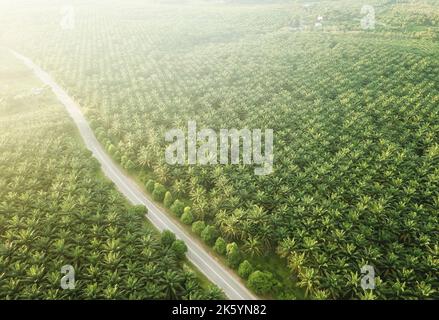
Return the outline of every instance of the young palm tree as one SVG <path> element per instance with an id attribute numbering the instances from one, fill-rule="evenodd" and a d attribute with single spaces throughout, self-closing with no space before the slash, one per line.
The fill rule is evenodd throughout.
<path id="1" fill-rule="evenodd" d="M 359 295 L 361 296 L 359 296 L 361 300 L 376 300 L 377 298 L 377 297 L 372 290 L 366 290 L 368 291 L 364 291 Z"/>
<path id="2" fill-rule="evenodd" d="M 288 260 L 288 264 L 290 269 L 293 273 L 299 273 L 301 269 L 304 264 L 305 260 L 305 254 L 304 252 L 300 253 L 296 252 L 294 252 L 289 256 Z"/>
<path id="3" fill-rule="evenodd" d="M 166 271 L 163 275 L 162 279 L 160 281 L 161 284 L 164 289 L 166 298 L 175 300 L 176 299 L 182 294 L 184 290 L 182 284 L 182 277 L 177 272 L 173 271 Z"/>
<path id="4" fill-rule="evenodd" d="M 314 292 L 314 291 L 319 284 L 319 282 L 315 270 L 311 268 L 302 268 L 299 272 L 299 280 L 298 285 L 303 288 L 305 288 L 305 296 L 308 297 L 311 293 L 311 296 Z"/>
<path id="5" fill-rule="evenodd" d="M 87 299 L 97 299 L 99 296 L 99 288 L 98 283 L 94 282 L 87 285 L 84 290 L 84 298 Z"/>
<path id="6" fill-rule="evenodd" d="M 256 256 L 260 256 L 262 253 L 262 245 L 258 238 L 256 237 L 249 236 L 249 238 L 245 240 L 244 245 L 244 251 L 250 255 L 252 257 Z"/>

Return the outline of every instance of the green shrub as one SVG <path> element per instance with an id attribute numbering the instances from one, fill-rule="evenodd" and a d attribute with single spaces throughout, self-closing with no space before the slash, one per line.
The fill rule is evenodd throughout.
<path id="1" fill-rule="evenodd" d="M 223 291 L 215 285 L 211 284 L 210 284 L 207 289 L 206 295 L 205 298 L 207 300 L 225 300 L 226 298 L 226 297 Z"/>
<path id="2" fill-rule="evenodd" d="M 170 192 L 168 191 L 167 191 L 164 197 L 163 203 L 166 208 L 170 208 L 173 202 L 173 198 Z"/>
<path id="3" fill-rule="evenodd" d="M 253 267 L 252 266 L 248 260 L 244 260 L 239 266 L 238 271 L 239 276 L 244 279 L 247 279 L 253 271 Z"/>
<path id="4" fill-rule="evenodd" d="M 138 174 L 138 177 L 140 181 L 145 182 L 147 179 L 146 173 L 144 171 L 140 171 Z"/>
<path id="5" fill-rule="evenodd" d="M 189 225 L 193 223 L 194 218 L 192 214 L 191 209 L 190 207 L 185 207 L 184 210 L 183 215 L 181 217 L 181 221 L 185 224 Z"/>
<path id="6" fill-rule="evenodd" d="M 176 239 L 176 237 L 174 233 L 172 231 L 168 230 L 164 230 L 161 234 L 161 242 L 165 247 L 169 247 L 173 244 Z"/>
<path id="7" fill-rule="evenodd" d="M 110 144 L 107 149 L 110 154 L 113 155 L 116 150 L 115 146 L 112 144 Z"/>
<path id="8" fill-rule="evenodd" d="M 201 236 L 202 240 L 207 244 L 209 245 L 213 245 L 214 242 L 216 237 L 217 237 L 217 232 L 215 227 L 213 226 L 206 226 L 204 230 L 202 231 Z"/>
<path id="9" fill-rule="evenodd" d="M 218 237 L 213 248 L 215 252 L 216 252 L 221 255 L 225 255 L 227 251 L 226 244 L 225 240 L 221 237 Z"/>
<path id="10" fill-rule="evenodd" d="M 162 202 L 164 199 L 166 193 L 166 189 L 163 185 L 159 183 L 155 183 L 153 192 L 152 194 L 154 201 Z"/>
<path id="11" fill-rule="evenodd" d="M 128 170 L 132 170 L 136 168 L 136 166 L 134 162 L 130 160 L 127 160 L 124 165 L 124 168 Z"/>
<path id="12" fill-rule="evenodd" d="M 248 286 L 258 294 L 267 294 L 271 292 L 275 287 L 276 285 L 276 281 L 273 276 L 270 272 L 263 272 L 258 270 L 252 273 L 251 273 L 248 279 Z"/>
<path id="13" fill-rule="evenodd" d="M 234 242 L 229 244 L 228 244 L 226 248 L 227 250 L 227 260 L 230 267 L 234 268 L 238 267 L 239 264 L 241 260 L 241 254 L 239 249 L 236 243 Z"/>
<path id="14" fill-rule="evenodd" d="M 142 216 L 142 217 L 148 213 L 148 209 L 143 205 L 134 205 L 136 206 L 132 206 L 128 209 L 128 213 L 132 215 L 138 216 Z"/>
<path id="15" fill-rule="evenodd" d="M 195 221 L 192 225 L 192 231 L 198 235 L 201 236 L 201 234 L 205 228 L 206 226 L 205 222 L 203 221 Z"/>
<path id="16" fill-rule="evenodd" d="M 119 151 L 116 151 L 113 156 L 114 158 L 115 159 L 120 162 L 121 160 L 121 156 Z"/>
<path id="17" fill-rule="evenodd" d="M 145 186 L 147 191 L 151 194 L 153 193 L 154 189 L 155 182 L 152 180 L 148 180 Z"/>
<path id="18" fill-rule="evenodd" d="M 297 298 L 295 294 L 291 292 L 287 292 L 283 291 L 278 293 L 277 294 L 277 299 L 280 300 L 297 300 Z"/>
<path id="19" fill-rule="evenodd" d="M 181 217 L 184 212 L 184 210 L 185 206 L 183 202 L 177 199 L 177 201 L 176 199 L 171 207 L 171 210 L 176 216 Z"/>
<path id="20" fill-rule="evenodd" d="M 187 247 L 183 240 L 176 240 L 172 243 L 171 250 L 173 250 L 174 251 L 176 255 L 179 259 L 183 259 L 184 258 L 187 251 Z"/>

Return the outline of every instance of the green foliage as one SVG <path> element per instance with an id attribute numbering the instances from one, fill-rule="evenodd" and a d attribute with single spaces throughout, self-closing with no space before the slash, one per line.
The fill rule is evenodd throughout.
<path id="1" fill-rule="evenodd" d="M 238 246 L 234 241 L 233 243 L 229 243 L 226 248 L 226 255 L 229 266 L 236 269 L 241 261 L 242 256 Z"/>
<path id="2" fill-rule="evenodd" d="M 202 231 L 201 236 L 202 240 L 207 244 L 209 245 L 213 245 L 215 240 L 217 236 L 217 231 L 215 227 L 213 226 L 209 226 L 209 225 L 205 227 L 206 228 Z"/>
<path id="3" fill-rule="evenodd" d="M 192 231 L 198 235 L 201 236 L 201 235 L 203 231 L 206 227 L 206 225 L 204 221 L 194 221 L 192 225 Z"/>
<path id="4" fill-rule="evenodd" d="M 187 251 L 188 250 L 186 244 L 181 240 L 176 240 L 172 243 L 171 250 L 174 251 L 179 259 L 183 259 L 184 258 Z"/>
<path id="5" fill-rule="evenodd" d="M 132 206 L 128 209 L 128 213 L 131 215 L 139 216 L 143 217 L 144 216 L 148 213 L 148 209 L 143 205 L 135 205 L 137 206 Z"/>
<path id="6" fill-rule="evenodd" d="M 173 203 L 173 199 L 172 194 L 168 191 L 167 191 L 164 197 L 164 198 L 163 202 L 165 207 L 170 208 Z"/>
<path id="7" fill-rule="evenodd" d="M 181 221 L 185 224 L 187 225 L 191 225 L 194 219 L 193 214 L 192 216 L 191 208 L 189 207 L 185 207 L 184 210 L 184 212 L 181 217 Z"/>
<path id="8" fill-rule="evenodd" d="M 114 154 L 116 150 L 114 145 L 110 144 L 107 149 L 108 152 L 112 155 Z"/>
<path id="9" fill-rule="evenodd" d="M 166 189 L 163 185 L 159 183 L 155 183 L 154 185 L 154 189 L 152 195 L 154 200 L 160 202 L 162 202 L 164 199 L 166 193 Z"/>
<path id="10" fill-rule="evenodd" d="M 121 156 L 119 151 L 117 151 L 113 153 L 114 160 L 115 158 L 116 160 L 117 161 L 121 162 Z"/>
<path id="11" fill-rule="evenodd" d="M 169 247 L 176 241 L 176 237 L 174 233 L 172 231 L 168 230 L 164 230 L 161 234 L 161 242 L 165 247 Z"/>
<path id="12" fill-rule="evenodd" d="M 225 255 L 227 251 L 227 245 L 225 241 L 222 237 L 218 237 L 213 248 L 215 252 L 216 252 L 221 255 Z"/>
<path id="13" fill-rule="evenodd" d="M 237 242 L 246 258 L 258 259 L 263 254 L 279 253 L 291 273 L 280 269 L 271 271 L 288 283 L 292 277 L 309 295 L 334 299 L 413 299 L 438 298 L 437 263 L 438 190 L 439 92 L 437 77 L 439 73 L 439 7 L 437 1 L 380 1 L 378 23 L 374 30 L 363 30 L 360 21 L 363 17 L 357 0 L 317 1 L 305 8 L 301 1 L 283 1 L 275 4 L 237 6 L 209 3 L 210 10 L 190 7 L 156 5 L 151 11 L 120 0 L 119 10 L 99 10 L 101 18 L 95 25 L 99 35 L 111 33 L 112 42 L 101 39 L 88 43 L 90 17 L 84 15 L 84 22 L 76 27 L 74 37 L 65 37 L 62 31 L 43 23 L 24 25 L 13 14 L 2 19 L 0 29 L 14 31 L 4 33 L 3 42 L 27 52 L 46 66 L 84 106 L 88 118 L 108 150 L 124 164 L 130 161 L 164 185 L 172 187 L 172 194 L 190 202 L 193 216 L 218 227 L 220 236 L 229 242 Z M 171 127 L 184 128 L 186 119 L 196 119 L 199 128 L 275 128 L 275 170 L 270 176 L 255 176 L 252 166 L 178 166 L 165 164 L 163 133 Z M 366 264 L 374 265 L 381 282 L 373 294 L 365 294 L 358 285 L 361 267 Z M 135 24 L 120 24 L 122 20 L 138 16 L 138 7 L 143 15 Z M 185 22 L 170 32 L 168 26 L 176 17 Z M 7 176 L 0 186 L 0 196 L 12 180 Z M 179 218 L 183 213 L 184 205 L 170 208 Z M 315 26 L 317 15 L 324 16 L 322 29 Z M 86 45 L 86 55 L 72 54 Z M 8 156 L 11 143 L 0 154 Z M 34 8 L 31 14 L 41 14 L 42 9 Z M 166 12 L 163 19 L 153 19 L 162 12 Z M 113 48 L 117 42 L 123 50 Z M 230 28 L 224 29 L 224 20 Z"/>
<path id="14" fill-rule="evenodd" d="M 225 300 L 226 298 L 226 297 L 223 291 L 216 286 L 212 285 L 209 285 L 206 293 L 205 299 L 210 300 Z"/>
<path id="15" fill-rule="evenodd" d="M 258 294 L 266 294 L 270 292 L 272 292 L 276 285 L 276 282 L 273 276 L 270 272 L 264 272 L 257 270 L 250 274 L 248 278 L 248 286 Z"/>
<path id="16" fill-rule="evenodd" d="M 171 207 L 171 211 L 177 216 L 180 217 L 182 216 L 184 212 L 185 206 L 183 202 L 177 199 L 176 199 Z"/>
<path id="17" fill-rule="evenodd" d="M 0 50 L 0 61 L 5 62 L 0 67 L 0 83 L 8 83 L 8 88 L 4 87 L 0 93 L 0 293 L 0 299 L 30 299 L 34 300 L 57 299 L 185 299 L 214 296 L 215 289 L 204 289 L 196 277 L 191 279 L 176 256 L 184 252 L 184 244 L 177 241 L 172 242 L 171 251 L 163 246 L 157 233 L 146 223 L 144 206 L 131 206 L 108 180 L 97 174 L 96 162 L 89 151 L 82 145 L 76 129 L 65 111 L 55 99 L 51 91 L 46 89 L 40 95 L 28 94 L 32 88 L 41 85 L 29 71 L 4 50 Z M 75 269 L 77 283 L 75 290 L 64 290 L 60 289 L 61 267 L 70 263 Z M 14 99 L 19 92 L 23 97 Z"/>
<path id="18" fill-rule="evenodd" d="M 123 163 L 122 162 L 123 167 L 128 170 L 132 170 L 136 168 L 136 166 L 134 162 L 132 160 L 128 159 Z"/>
<path id="19" fill-rule="evenodd" d="M 145 186 L 147 191 L 151 194 L 153 193 L 155 186 L 155 182 L 152 180 L 148 180 Z"/>
<path id="20" fill-rule="evenodd" d="M 243 278 L 243 279 L 247 279 L 253 271 L 253 267 L 252 266 L 248 260 L 244 260 L 239 266 L 238 271 L 239 276 Z"/>

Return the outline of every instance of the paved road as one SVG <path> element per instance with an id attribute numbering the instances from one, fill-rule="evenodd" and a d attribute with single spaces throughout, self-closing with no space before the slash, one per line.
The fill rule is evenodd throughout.
<path id="1" fill-rule="evenodd" d="M 236 300 L 252 300 L 257 299 L 240 281 L 239 279 L 231 270 L 224 266 L 214 258 L 201 246 L 199 241 L 191 236 L 163 212 L 144 194 L 135 181 L 123 173 L 107 154 L 105 150 L 98 141 L 81 112 L 77 103 L 73 101 L 65 91 L 45 72 L 26 57 L 12 50 L 10 51 L 27 66 L 31 69 L 40 80 L 51 88 L 59 100 L 65 107 L 77 126 L 84 141 L 88 149 L 91 150 L 95 158 L 100 162 L 102 169 L 108 178 L 112 180 L 120 191 L 124 194 L 129 201 L 136 205 L 141 204 L 145 205 L 148 209 L 148 213 L 147 218 L 152 222 L 155 227 L 161 231 L 168 229 L 175 233 L 177 237 L 185 242 L 188 248 L 187 258 L 210 280 L 223 290 L 229 299 Z"/>

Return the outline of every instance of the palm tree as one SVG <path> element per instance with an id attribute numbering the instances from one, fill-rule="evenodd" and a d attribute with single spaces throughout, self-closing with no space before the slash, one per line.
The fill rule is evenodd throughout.
<path id="1" fill-rule="evenodd" d="M 198 200 L 200 201 L 195 202 L 193 207 L 197 217 L 200 220 L 205 220 L 206 214 L 207 210 L 208 212 L 209 205 L 207 200 L 203 198 L 204 199 Z"/>
<path id="2" fill-rule="evenodd" d="M 271 249 L 272 244 L 271 243 L 273 236 L 272 225 L 266 222 L 262 224 L 257 232 L 259 238 L 261 243 L 262 243 L 263 247 L 268 248 L 266 249 Z"/>
<path id="3" fill-rule="evenodd" d="M 193 203 L 197 203 L 205 199 L 206 199 L 206 190 L 203 188 L 199 186 L 194 190 L 190 192 L 190 198 Z"/>
<path id="4" fill-rule="evenodd" d="M 136 291 L 139 286 L 139 280 L 136 276 L 130 275 L 129 275 L 125 282 L 124 288 L 126 288 L 125 292 L 133 293 Z"/>
<path id="5" fill-rule="evenodd" d="M 142 146 L 139 151 L 137 157 L 137 162 L 142 168 L 146 168 L 151 166 L 150 157 L 150 153 L 147 147 L 143 146 Z"/>
<path id="6" fill-rule="evenodd" d="M 186 190 L 186 186 L 184 181 L 182 180 L 176 180 L 173 185 L 172 190 L 177 196 L 180 195 L 184 194 Z"/>
<path id="7" fill-rule="evenodd" d="M 147 282 L 141 287 L 144 288 L 144 295 L 143 299 L 166 299 L 165 292 L 163 286 L 159 285 L 155 282 Z"/>
<path id="8" fill-rule="evenodd" d="M 299 273 L 302 267 L 305 262 L 305 253 L 302 253 L 294 252 L 289 256 L 288 261 L 288 265 L 290 269 L 293 273 Z"/>
<path id="9" fill-rule="evenodd" d="M 349 271 L 349 272 L 346 276 L 347 283 L 346 284 L 348 289 L 346 293 L 347 295 L 348 293 L 351 297 L 355 297 L 357 294 L 360 281 L 360 276 L 358 273 L 358 272 Z"/>
<path id="10" fill-rule="evenodd" d="M 239 219 L 235 215 L 231 215 L 229 216 L 225 216 L 221 222 L 220 223 L 220 227 L 221 231 L 227 239 L 233 240 L 238 238 L 239 234 L 241 233 L 239 229 Z"/>
<path id="11" fill-rule="evenodd" d="M 331 294 L 328 291 L 324 290 L 317 289 L 319 290 L 315 290 L 314 295 L 314 299 L 319 300 L 325 300 L 329 299 L 330 295 Z"/>
<path id="12" fill-rule="evenodd" d="M 359 296 L 361 300 L 375 300 L 377 298 L 373 291 L 371 290 L 365 290 L 367 291 L 363 291 Z"/>
<path id="13" fill-rule="evenodd" d="M 6 281 L 4 285 L 5 292 L 6 292 L 11 295 L 14 296 L 15 293 L 19 290 L 21 281 L 18 277 L 9 277 Z"/>
<path id="14" fill-rule="evenodd" d="M 222 290 L 216 286 L 214 285 L 209 285 L 209 286 L 206 293 L 205 299 L 208 300 L 220 300 L 224 299 L 225 296 Z"/>
<path id="15" fill-rule="evenodd" d="M 423 299 L 430 297 L 437 291 L 436 289 L 432 288 L 432 286 L 424 281 L 418 282 L 417 280 L 416 287 L 416 293 L 418 297 L 418 298 Z"/>
<path id="16" fill-rule="evenodd" d="M 144 280 L 147 282 L 152 282 L 156 280 L 158 278 L 162 276 L 162 271 L 159 270 L 157 265 L 152 263 L 147 263 L 144 267 L 142 271 L 142 275 Z"/>
<path id="17" fill-rule="evenodd" d="M 100 270 L 97 265 L 92 265 L 94 264 L 90 265 L 86 268 L 86 275 L 88 279 L 96 280 L 99 276 L 100 274 Z"/>
<path id="18" fill-rule="evenodd" d="M 35 283 L 34 284 L 25 286 L 23 289 L 22 294 L 24 299 L 40 299 L 42 296 L 42 287 Z"/>
<path id="19" fill-rule="evenodd" d="M 94 282 L 87 285 L 84 290 L 84 297 L 87 299 L 94 299 L 98 298 L 98 292 L 99 292 L 98 288 L 98 284 L 95 282 Z"/>
<path id="20" fill-rule="evenodd" d="M 174 271 L 169 271 L 169 270 L 164 273 L 162 279 L 161 277 L 160 282 L 165 291 L 166 299 L 176 300 L 177 299 L 182 295 L 184 290 L 182 284 L 183 279 L 181 275 Z"/>
<path id="21" fill-rule="evenodd" d="M 183 299 L 190 300 L 192 300 L 200 291 L 200 286 L 198 281 L 195 277 L 195 279 L 186 279 L 185 284 L 185 291 L 186 293 Z"/>
<path id="22" fill-rule="evenodd" d="M 260 256 L 262 253 L 262 248 L 261 243 L 257 237 L 249 236 L 249 238 L 245 241 L 244 246 L 244 251 L 249 254 L 250 254 L 251 257 L 258 256 Z"/>
<path id="23" fill-rule="evenodd" d="M 402 296 L 404 293 L 406 289 L 406 282 L 402 282 L 398 279 L 395 279 L 397 280 L 393 283 L 392 288 L 395 292 L 395 293 L 398 298 L 402 298 Z"/>
<path id="24" fill-rule="evenodd" d="M 314 294 L 313 293 L 316 287 L 319 283 L 315 270 L 312 268 L 302 268 L 300 272 L 299 271 L 299 276 L 300 282 L 299 280 L 298 284 L 300 287 L 305 288 L 305 295 L 306 297 L 310 294 Z"/>
<path id="25" fill-rule="evenodd" d="M 103 297 L 106 299 L 116 299 L 118 294 L 118 285 L 116 284 L 114 285 L 108 285 L 103 291 Z"/>

